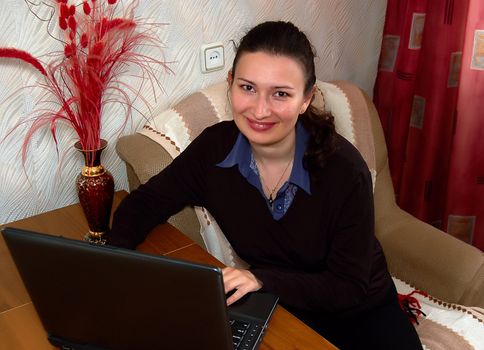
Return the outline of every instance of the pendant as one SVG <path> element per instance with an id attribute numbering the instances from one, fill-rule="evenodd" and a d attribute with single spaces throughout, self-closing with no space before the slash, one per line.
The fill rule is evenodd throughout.
<path id="1" fill-rule="evenodd" d="M 272 194 L 271 194 L 268 199 L 268 202 L 270 207 L 273 212 L 274 208 L 274 204 L 273 206 L 274 200 L 272 197 Z"/>

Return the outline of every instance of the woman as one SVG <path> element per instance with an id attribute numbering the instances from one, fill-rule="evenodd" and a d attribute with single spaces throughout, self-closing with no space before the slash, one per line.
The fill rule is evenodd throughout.
<path id="1" fill-rule="evenodd" d="M 279 296 L 281 304 L 334 344 L 344 349 L 421 349 L 418 336 L 399 306 L 396 291 L 387 269 L 384 255 L 373 231 L 374 216 L 371 179 L 368 168 L 357 150 L 335 131 L 332 117 L 311 107 L 315 83 L 314 55 L 307 37 L 292 24 L 285 22 L 267 22 L 254 27 L 241 41 L 228 78 L 230 89 L 229 94 L 234 120 L 209 127 L 179 156 L 163 171 L 126 198 L 116 212 L 111 235 L 111 244 L 133 248 L 142 241 L 151 228 L 164 221 L 187 205 L 206 207 L 214 217 L 237 254 L 251 266 L 248 270 L 224 268 L 223 275 L 226 292 L 235 291 L 227 300 L 229 305 L 247 293 L 258 290 L 269 291 Z"/>

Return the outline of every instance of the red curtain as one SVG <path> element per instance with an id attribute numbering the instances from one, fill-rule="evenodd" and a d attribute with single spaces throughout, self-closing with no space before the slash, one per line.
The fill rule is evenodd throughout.
<path id="1" fill-rule="evenodd" d="M 380 115 L 388 147 L 390 166 L 398 203 L 405 210 L 419 218 L 479 248 L 484 249 L 484 0 L 388 0 L 386 20 L 379 69 L 374 94 L 374 101 Z"/>

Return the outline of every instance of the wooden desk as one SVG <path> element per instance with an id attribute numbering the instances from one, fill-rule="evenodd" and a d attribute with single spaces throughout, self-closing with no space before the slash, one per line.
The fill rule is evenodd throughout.
<path id="1" fill-rule="evenodd" d="M 45 332 L 38 316 L 32 304 L 2 237 L 0 237 L 0 348 L 12 350 L 50 350 L 54 349 L 47 340 Z M 290 349 L 337 349 L 279 305 L 275 311 L 260 349 L 264 350 L 275 349 L 279 350 Z M 189 260 L 221 266 L 223 265 L 199 246 L 171 225 L 165 224 L 156 227 L 137 249 L 145 252 L 166 255 Z M 8 224 L 10 226 L 55 235 L 61 235 L 75 239 L 82 239 L 88 228 L 80 206 L 76 204 Z M 116 193 L 113 207 L 116 208 L 127 193 L 123 191 Z"/>

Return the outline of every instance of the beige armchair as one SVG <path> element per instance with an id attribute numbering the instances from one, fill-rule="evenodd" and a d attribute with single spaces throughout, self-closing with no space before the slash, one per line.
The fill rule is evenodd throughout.
<path id="1" fill-rule="evenodd" d="M 370 129 L 365 131 L 368 144 L 361 147 L 374 151 L 374 166 L 375 186 L 374 193 L 376 234 L 383 247 L 391 274 L 417 288 L 423 290 L 444 301 L 466 305 L 484 307 L 484 256 L 481 251 L 417 219 L 399 208 L 396 203 L 389 169 L 386 145 L 382 129 L 376 109 L 370 99 L 358 89 L 350 84 L 344 83 L 347 88 L 359 91 L 359 95 L 354 93 L 348 96 L 351 106 L 358 106 L 359 110 L 354 111 L 366 117 Z M 157 142 L 143 134 L 138 133 L 118 139 L 117 152 L 126 163 L 130 189 L 134 189 L 164 168 L 172 159 L 169 152 Z M 170 219 L 171 223 L 206 249 L 199 232 L 200 226 L 193 208 L 185 208 L 185 210 Z M 193 107 L 190 113 L 198 113 Z M 210 101 L 214 102 L 214 96 L 211 96 Z M 223 99 L 224 95 L 217 98 Z M 177 106 L 171 107 L 176 110 Z"/>

